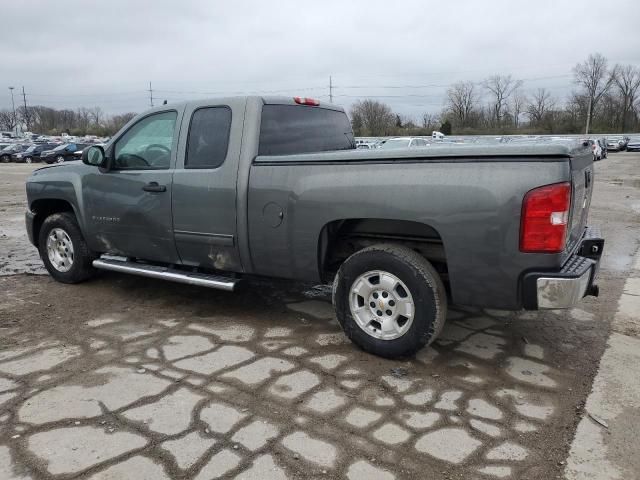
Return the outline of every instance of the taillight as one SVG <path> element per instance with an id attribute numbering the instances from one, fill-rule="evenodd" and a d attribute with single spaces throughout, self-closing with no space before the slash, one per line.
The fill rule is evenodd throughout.
<path id="1" fill-rule="evenodd" d="M 319 106 L 320 104 L 319 100 L 303 97 L 294 97 L 294 101 L 298 104 L 302 105 Z"/>
<path id="2" fill-rule="evenodd" d="M 564 250 L 566 239 L 571 201 L 571 184 L 566 182 L 541 187 L 530 191 L 526 194 L 523 201 L 520 236 L 520 251 L 530 253 L 558 253 Z"/>

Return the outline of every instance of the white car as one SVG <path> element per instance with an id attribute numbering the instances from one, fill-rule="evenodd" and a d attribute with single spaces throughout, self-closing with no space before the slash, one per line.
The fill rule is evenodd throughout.
<path id="1" fill-rule="evenodd" d="M 424 138 L 414 137 L 397 137 L 395 138 L 391 138 L 385 141 L 379 148 L 384 149 L 414 148 L 420 148 L 429 146 L 429 144 Z"/>
<path id="2" fill-rule="evenodd" d="M 597 161 L 602 159 L 603 152 L 599 142 L 595 139 L 589 139 L 587 141 L 591 147 L 593 155 L 593 161 Z"/>

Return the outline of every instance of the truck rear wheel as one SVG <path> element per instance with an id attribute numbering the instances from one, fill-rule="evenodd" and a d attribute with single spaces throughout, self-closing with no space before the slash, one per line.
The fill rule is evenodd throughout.
<path id="1" fill-rule="evenodd" d="M 51 214 L 44 221 L 40 229 L 38 242 L 40 255 L 47 270 L 54 279 L 63 283 L 78 283 L 88 279 L 95 274 L 95 270 L 92 266 L 94 256 L 86 244 L 74 215 L 68 212 Z"/>
<path id="2" fill-rule="evenodd" d="M 351 255 L 341 266 L 334 281 L 333 292 L 333 302 L 337 317 L 347 336 L 364 351 L 388 358 L 412 355 L 435 339 L 442 330 L 446 318 L 447 302 L 445 288 L 437 272 L 425 258 L 407 247 L 391 244 L 382 244 L 366 248 Z"/>

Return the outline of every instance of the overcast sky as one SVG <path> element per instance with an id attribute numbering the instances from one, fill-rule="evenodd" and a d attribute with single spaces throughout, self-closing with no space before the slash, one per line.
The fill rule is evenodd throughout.
<path id="1" fill-rule="evenodd" d="M 374 98 L 386 102 L 398 112 L 418 119 L 423 112 L 438 112 L 443 108 L 446 85 L 459 80 L 480 81 L 493 73 L 510 74 L 525 81 L 527 91 L 545 86 L 559 99 L 571 90 L 571 68 L 593 52 L 601 52 L 612 63 L 628 63 L 640 66 L 640 0 L 503 0 L 413 1 L 392 0 L 334 1 L 287 1 L 105 0 L 100 1 L 42 0 L 7 0 L 0 3 L 0 79 L 0 108 L 11 107 L 10 85 L 15 87 L 16 102 L 22 102 L 22 85 L 26 90 L 28 103 L 57 107 L 101 106 L 107 112 L 141 111 L 149 106 L 149 81 L 159 102 L 235 94 L 264 93 L 313 96 L 328 101 L 330 74 L 334 84 L 334 102 L 348 107 L 359 98 Z"/>

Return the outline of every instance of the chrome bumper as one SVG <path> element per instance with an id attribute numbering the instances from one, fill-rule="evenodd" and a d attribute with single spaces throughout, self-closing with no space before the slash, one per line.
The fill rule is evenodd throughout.
<path id="1" fill-rule="evenodd" d="M 586 229 L 579 247 L 559 271 L 541 272 L 530 272 L 524 275 L 522 283 L 523 301 L 524 308 L 528 310 L 547 309 L 565 309 L 573 307 L 585 296 L 598 296 L 599 290 L 595 282 L 604 245 L 604 240 L 597 228 L 590 227 Z"/>
<path id="2" fill-rule="evenodd" d="M 562 309 L 571 308 L 587 295 L 593 273 L 592 268 L 590 268 L 577 278 L 567 278 L 541 277 L 536 279 L 537 291 L 537 307 L 540 309 Z"/>

